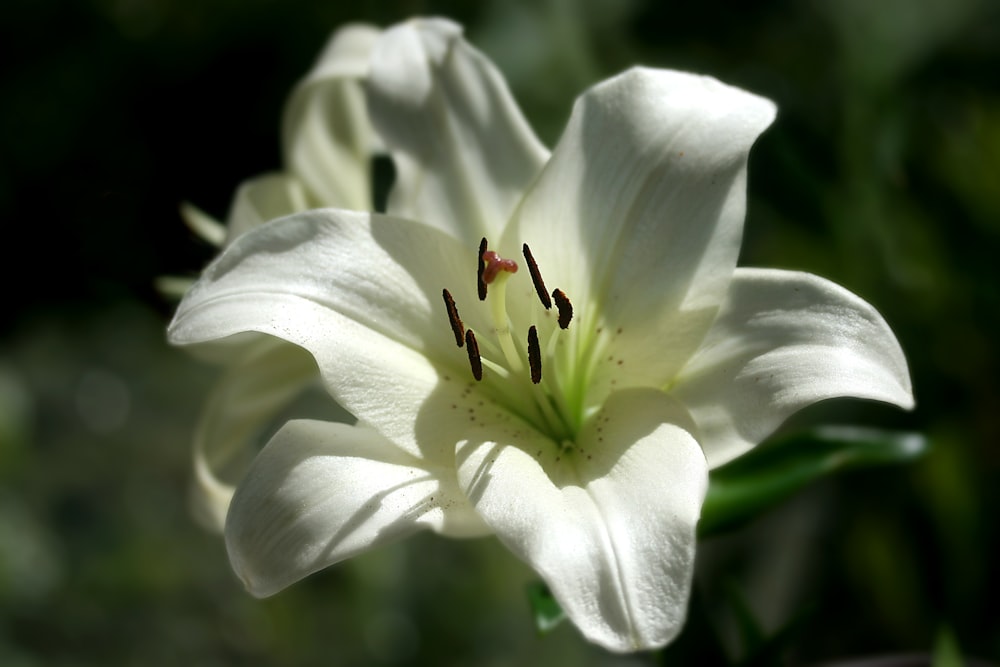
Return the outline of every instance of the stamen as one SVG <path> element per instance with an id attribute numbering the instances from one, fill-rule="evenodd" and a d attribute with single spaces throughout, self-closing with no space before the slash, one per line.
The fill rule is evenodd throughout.
<path id="1" fill-rule="evenodd" d="M 455 338 L 457 346 L 462 348 L 465 338 L 465 331 L 464 326 L 458 313 L 457 307 L 451 294 L 448 289 L 443 289 L 443 296 L 447 310 L 449 319 Z"/>
<path id="2" fill-rule="evenodd" d="M 542 304 L 547 310 L 551 309 L 552 302 L 548 294 L 536 263 L 530 250 L 529 246 L 525 243 L 522 247 L 522 251 L 528 266 L 531 277 L 533 283 L 537 294 Z"/>
<path id="3" fill-rule="evenodd" d="M 542 371 L 540 347 L 536 326 L 532 325 L 529 329 L 528 334 L 528 356 L 531 379 L 534 384 L 540 383 Z"/>
<path id="4" fill-rule="evenodd" d="M 479 300 L 484 301 L 487 295 L 487 284 L 484 279 L 484 274 L 486 266 L 484 256 L 487 251 L 487 239 L 483 237 L 480 243 L 478 257 L 477 282 Z"/>
<path id="5" fill-rule="evenodd" d="M 558 323 L 561 329 L 567 329 L 573 316 L 573 307 L 565 293 L 559 289 L 555 289 L 552 294 L 554 300 L 558 311 Z"/>
<path id="6" fill-rule="evenodd" d="M 473 376 L 477 381 L 481 381 L 483 377 L 483 368 L 478 346 L 475 335 L 470 328 L 465 334 L 465 341 L 471 368 Z"/>

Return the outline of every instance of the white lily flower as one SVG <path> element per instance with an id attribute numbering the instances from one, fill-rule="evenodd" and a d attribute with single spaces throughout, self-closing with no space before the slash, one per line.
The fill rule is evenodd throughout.
<path id="1" fill-rule="evenodd" d="M 343 27 L 333 35 L 312 69 L 296 86 L 285 106 L 282 125 L 282 145 L 285 170 L 253 177 L 238 186 L 224 226 L 192 205 L 181 206 L 183 220 L 203 239 L 221 248 L 229 245 L 233 240 L 271 219 L 312 208 L 331 206 L 361 210 L 372 210 L 371 158 L 381 147 L 368 118 L 362 82 L 367 73 L 369 57 L 381 31 L 371 26 L 356 24 Z M 245 468 L 246 451 L 253 446 L 260 431 L 297 396 L 318 378 L 314 362 L 296 348 L 271 341 L 262 341 L 241 350 L 209 396 L 194 434 L 193 462 L 195 475 L 191 498 L 195 514 L 206 527 L 221 531 L 235 487 L 233 482 Z M 190 283 L 181 283 L 180 295 L 190 288 Z"/>
<path id="2" fill-rule="evenodd" d="M 454 23 L 411 21 L 384 32 L 373 47 L 367 77 L 368 109 L 375 129 L 398 167 L 388 215 L 332 209 L 314 210 L 271 221 L 236 238 L 185 296 L 169 329 L 170 341 L 217 353 L 261 334 L 293 343 L 312 355 L 330 396 L 359 419 L 356 426 L 303 420 L 288 422 L 255 459 L 232 501 L 224 531 L 232 565 L 253 595 L 265 596 L 340 560 L 425 528 L 453 538 L 492 534 L 540 574 L 570 618 L 588 639 L 617 652 L 662 647 L 677 634 L 685 618 L 695 552 L 695 531 L 710 469 L 755 446 L 795 410 L 828 397 L 855 396 L 911 407 L 913 401 L 906 361 L 893 334 L 878 313 L 860 298 L 819 277 L 786 271 L 736 268 L 744 215 L 747 154 L 776 113 L 772 102 L 708 77 L 637 67 L 594 87 L 578 98 L 565 132 L 550 156 L 534 138 L 492 64 L 463 41 Z"/>
<path id="3" fill-rule="evenodd" d="M 285 105 L 282 122 L 282 152 L 286 167 L 284 171 L 259 175 L 239 184 L 224 226 L 196 207 L 186 203 L 181 209 L 182 218 L 197 235 L 213 245 L 224 246 L 243 233 L 269 220 L 296 212 L 319 207 L 337 207 L 355 210 L 372 209 L 371 158 L 381 147 L 368 118 L 362 83 L 366 75 L 371 51 L 380 34 L 379 29 L 363 24 L 351 24 L 335 32 L 311 70 L 296 86 Z"/>

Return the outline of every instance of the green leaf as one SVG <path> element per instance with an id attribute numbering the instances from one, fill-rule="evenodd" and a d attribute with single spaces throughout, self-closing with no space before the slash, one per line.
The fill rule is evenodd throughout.
<path id="1" fill-rule="evenodd" d="M 928 443 L 922 435 L 914 432 L 895 432 L 845 426 L 829 426 L 814 430 L 760 447 L 712 472 L 699 526 L 699 536 L 704 537 L 721 533 L 744 524 L 812 482 L 833 472 L 854 468 L 909 462 L 923 455 L 928 450 Z"/>
<path id="2" fill-rule="evenodd" d="M 540 581 L 531 583 L 526 587 L 536 627 L 541 634 L 548 634 L 566 618 L 565 613 L 552 595 L 547 585 Z"/>
<path id="3" fill-rule="evenodd" d="M 933 667 L 965 667 L 965 662 L 958 644 L 953 632 L 948 628 L 944 627 L 938 633 L 935 643 L 933 655 Z"/>

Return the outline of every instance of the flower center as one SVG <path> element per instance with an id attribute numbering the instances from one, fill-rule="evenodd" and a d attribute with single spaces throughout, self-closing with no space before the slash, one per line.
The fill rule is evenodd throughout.
<path id="1" fill-rule="evenodd" d="M 536 294 L 543 308 L 548 312 L 555 305 L 558 315 L 558 328 L 543 327 L 544 342 L 540 337 L 539 327 L 532 323 L 517 339 L 512 332 L 511 320 L 507 311 L 506 281 L 518 271 L 518 263 L 488 249 L 487 239 L 483 237 L 478 252 L 477 290 L 480 301 L 488 302 L 492 328 L 486 335 L 481 331 L 479 337 L 471 328 L 466 329 L 460 317 L 456 303 L 448 289 L 443 289 L 442 294 L 457 347 L 465 346 L 472 375 L 477 382 L 485 382 L 501 396 L 504 402 L 527 420 L 539 426 L 558 441 L 570 438 L 579 429 L 579 420 L 567 402 L 559 376 L 552 368 L 556 361 L 556 349 L 560 332 L 568 328 L 573 316 L 572 304 L 566 294 L 559 289 L 548 292 L 528 244 L 523 244 L 522 250 Z"/>

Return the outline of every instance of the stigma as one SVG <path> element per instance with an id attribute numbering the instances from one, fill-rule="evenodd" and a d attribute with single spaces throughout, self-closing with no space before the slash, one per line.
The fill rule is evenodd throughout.
<path id="1" fill-rule="evenodd" d="M 501 273 L 513 274 L 517 272 L 518 266 L 514 260 L 502 258 L 497 252 L 488 249 L 487 239 L 483 237 L 480 243 L 477 273 L 477 285 L 479 298 L 482 302 L 486 299 L 489 285 L 493 283 Z"/>

